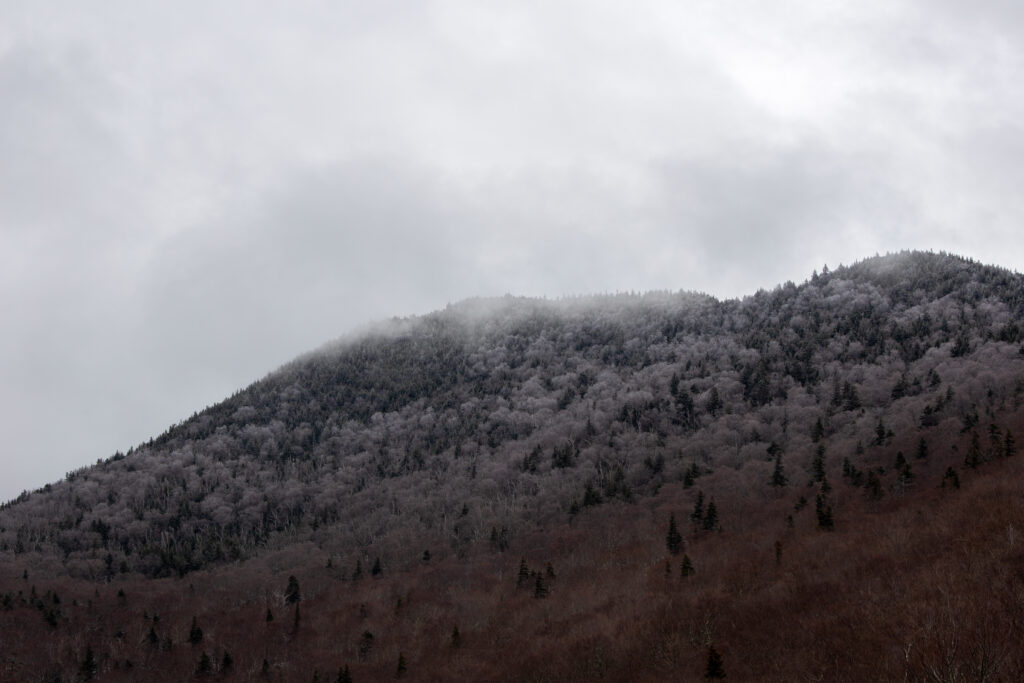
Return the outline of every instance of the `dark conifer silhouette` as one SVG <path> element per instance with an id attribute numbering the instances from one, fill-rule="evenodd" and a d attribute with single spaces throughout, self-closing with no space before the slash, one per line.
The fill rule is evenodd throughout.
<path id="1" fill-rule="evenodd" d="M 724 679 L 726 675 L 723 662 L 723 658 L 714 645 L 710 645 L 707 651 L 707 655 L 705 671 L 705 679 L 712 680 Z"/>
<path id="2" fill-rule="evenodd" d="M 190 644 L 195 645 L 199 643 L 204 639 L 203 630 L 199 627 L 195 616 L 193 616 L 189 632 L 188 641 Z"/>
<path id="3" fill-rule="evenodd" d="M 699 490 L 694 505 L 693 511 L 691 512 L 690 519 L 695 525 L 699 525 L 704 519 L 705 514 L 704 507 L 704 495 L 702 490 Z"/>
<path id="4" fill-rule="evenodd" d="M 86 681 L 92 680 L 98 674 L 98 666 L 91 645 L 87 645 L 86 650 L 78 670 L 80 678 Z"/>
<path id="5" fill-rule="evenodd" d="M 202 652 L 199 658 L 195 672 L 196 676 L 206 676 L 212 672 L 212 662 L 209 656 L 206 652 Z"/>
<path id="6" fill-rule="evenodd" d="M 524 557 L 521 560 L 517 575 L 517 587 L 523 587 L 529 580 L 530 576 L 530 572 Z"/>
<path id="7" fill-rule="evenodd" d="M 771 486 L 776 487 L 781 487 L 786 486 L 788 480 L 785 475 L 781 459 L 781 452 L 775 453 L 775 459 L 773 471 L 770 481 Z"/>
<path id="8" fill-rule="evenodd" d="M 719 524 L 717 508 L 714 498 L 712 498 L 709 503 L 703 517 L 702 528 L 705 530 L 714 530 L 718 528 Z"/>
<path id="9" fill-rule="evenodd" d="M 289 576 L 287 586 L 285 590 L 284 597 L 286 604 L 293 604 L 298 603 L 301 599 L 301 595 L 298 581 L 294 575 Z"/>
<path id="10" fill-rule="evenodd" d="M 407 670 L 407 663 L 403 654 L 399 652 L 399 655 L 396 670 L 396 677 L 401 678 L 406 674 Z"/>
<path id="11" fill-rule="evenodd" d="M 678 554 L 682 547 L 683 538 L 678 529 L 675 521 L 674 514 L 670 515 L 669 525 L 666 537 L 666 545 L 669 552 L 674 555 Z"/>

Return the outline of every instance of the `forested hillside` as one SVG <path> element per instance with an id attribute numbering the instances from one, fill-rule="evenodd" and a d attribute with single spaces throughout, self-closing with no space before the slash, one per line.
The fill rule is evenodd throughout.
<path id="1" fill-rule="evenodd" d="M 1003 560 L 1020 565 L 1017 445 L 1024 389 L 1024 276 L 945 254 L 907 252 L 867 260 L 733 301 L 692 293 L 619 294 L 550 301 L 512 297 L 467 301 L 425 316 L 383 323 L 305 355 L 140 446 L 73 473 L 0 508 L 0 634 L 11 644 L 19 627 L 67 634 L 49 657 L 24 641 L 0 655 L 0 680 L 22 680 L 34 656 L 54 662 L 46 680 L 72 680 L 92 669 L 115 680 L 133 680 L 127 663 L 179 680 L 189 673 L 286 680 L 343 680 L 343 661 L 357 681 L 396 675 L 429 680 L 611 680 L 715 677 L 715 658 L 724 656 L 730 679 L 795 680 L 805 673 L 831 680 L 1009 680 L 1024 668 L 1003 640 L 1020 633 L 1024 593 Z M 862 627 L 886 621 L 879 611 L 898 598 L 910 612 L 892 618 L 914 638 L 867 633 L 836 635 L 828 610 Z M 995 576 L 1014 585 L 992 596 L 988 616 L 958 611 L 970 585 L 993 587 Z M 185 621 L 200 613 L 217 637 L 184 645 Z M 787 645 L 746 628 L 761 619 L 793 630 Z M 948 609 L 930 612 L 939 570 L 965 575 L 943 587 Z M 954 544 L 991 550 L 987 560 L 935 551 Z M 261 640 L 241 627 L 251 610 L 272 634 Z M 303 618 L 284 581 L 291 574 L 304 583 Z M 519 646 L 523 663 L 495 669 L 505 646 Z M 982 631 L 992 636 L 981 655 L 968 644 Z M 75 597 L 77 612 L 56 594 L 58 584 Z M 800 630 L 836 639 L 817 643 L 802 638 Z M 786 648 L 785 662 L 769 656 L 769 648 Z M 151 590 L 151 602 L 125 602 Z M 179 636 L 165 632 L 169 612 Z"/>

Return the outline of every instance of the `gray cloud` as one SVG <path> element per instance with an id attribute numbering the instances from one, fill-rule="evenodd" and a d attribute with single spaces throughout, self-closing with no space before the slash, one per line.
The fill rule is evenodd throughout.
<path id="1" fill-rule="evenodd" d="M 1016 238 L 1024 213 L 1017 188 L 1022 169 L 1021 9 L 1010 1 L 967 10 L 960 3 L 788 3 L 785 10 L 746 0 L 690 6 L 652 0 L 625 8 L 569 0 L 552 3 L 362 2 L 267 5 L 180 3 L 173 7 L 114 1 L 97 8 L 74 3 L 6 3 L 0 35 L 0 273 L 0 427 L 5 439 L 0 499 L 139 442 L 304 351 L 372 319 L 429 311 L 470 295 L 549 295 L 657 288 L 696 289 L 728 297 L 807 277 L 812 269 L 905 247 L 948 249 L 1017 269 L 1024 263 L 1024 244 Z"/>

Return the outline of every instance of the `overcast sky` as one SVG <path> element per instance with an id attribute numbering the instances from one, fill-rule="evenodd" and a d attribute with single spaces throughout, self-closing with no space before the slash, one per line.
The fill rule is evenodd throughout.
<path id="1" fill-rule="evenodd" d="M 1019 2 L 881 1 L 530 1 L 164 2 L 104 0 L 98 3 L 0 0 L 0 500 L 62 477 L 65 472 L 139 443 L 304 352 L 371 320 L 422 313 L 474 295 L 546 295 L 656 289 L 693 289 L 728 298 L 808 277 L 811 271 L 902 248 L 945 249 L 1018 270 L 1024 265 L 1024 88 L 1024 4 Z"/>

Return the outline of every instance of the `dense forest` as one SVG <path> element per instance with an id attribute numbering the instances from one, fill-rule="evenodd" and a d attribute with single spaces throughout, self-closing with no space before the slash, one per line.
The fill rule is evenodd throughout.
<path id="1" fill-rule="evenodd" d="M 544 300 L 510 297 L 466 301 L 422 317 L 388 321 L 309 353 L 148 441 L 0 506 L 0 680 L 182 680 L 193 676 L 240 680 L 703 680 L 1020 680 L 1024 673 L 1024 550 L 1016 537 L 1024 522 L 1024 464 L 1016 456 L 1024 421 L 1024 276 L 947 254 L 905 251 L 814 274 L 808 280 L 724 302 L 703 294 L 658 292 Z"/>

